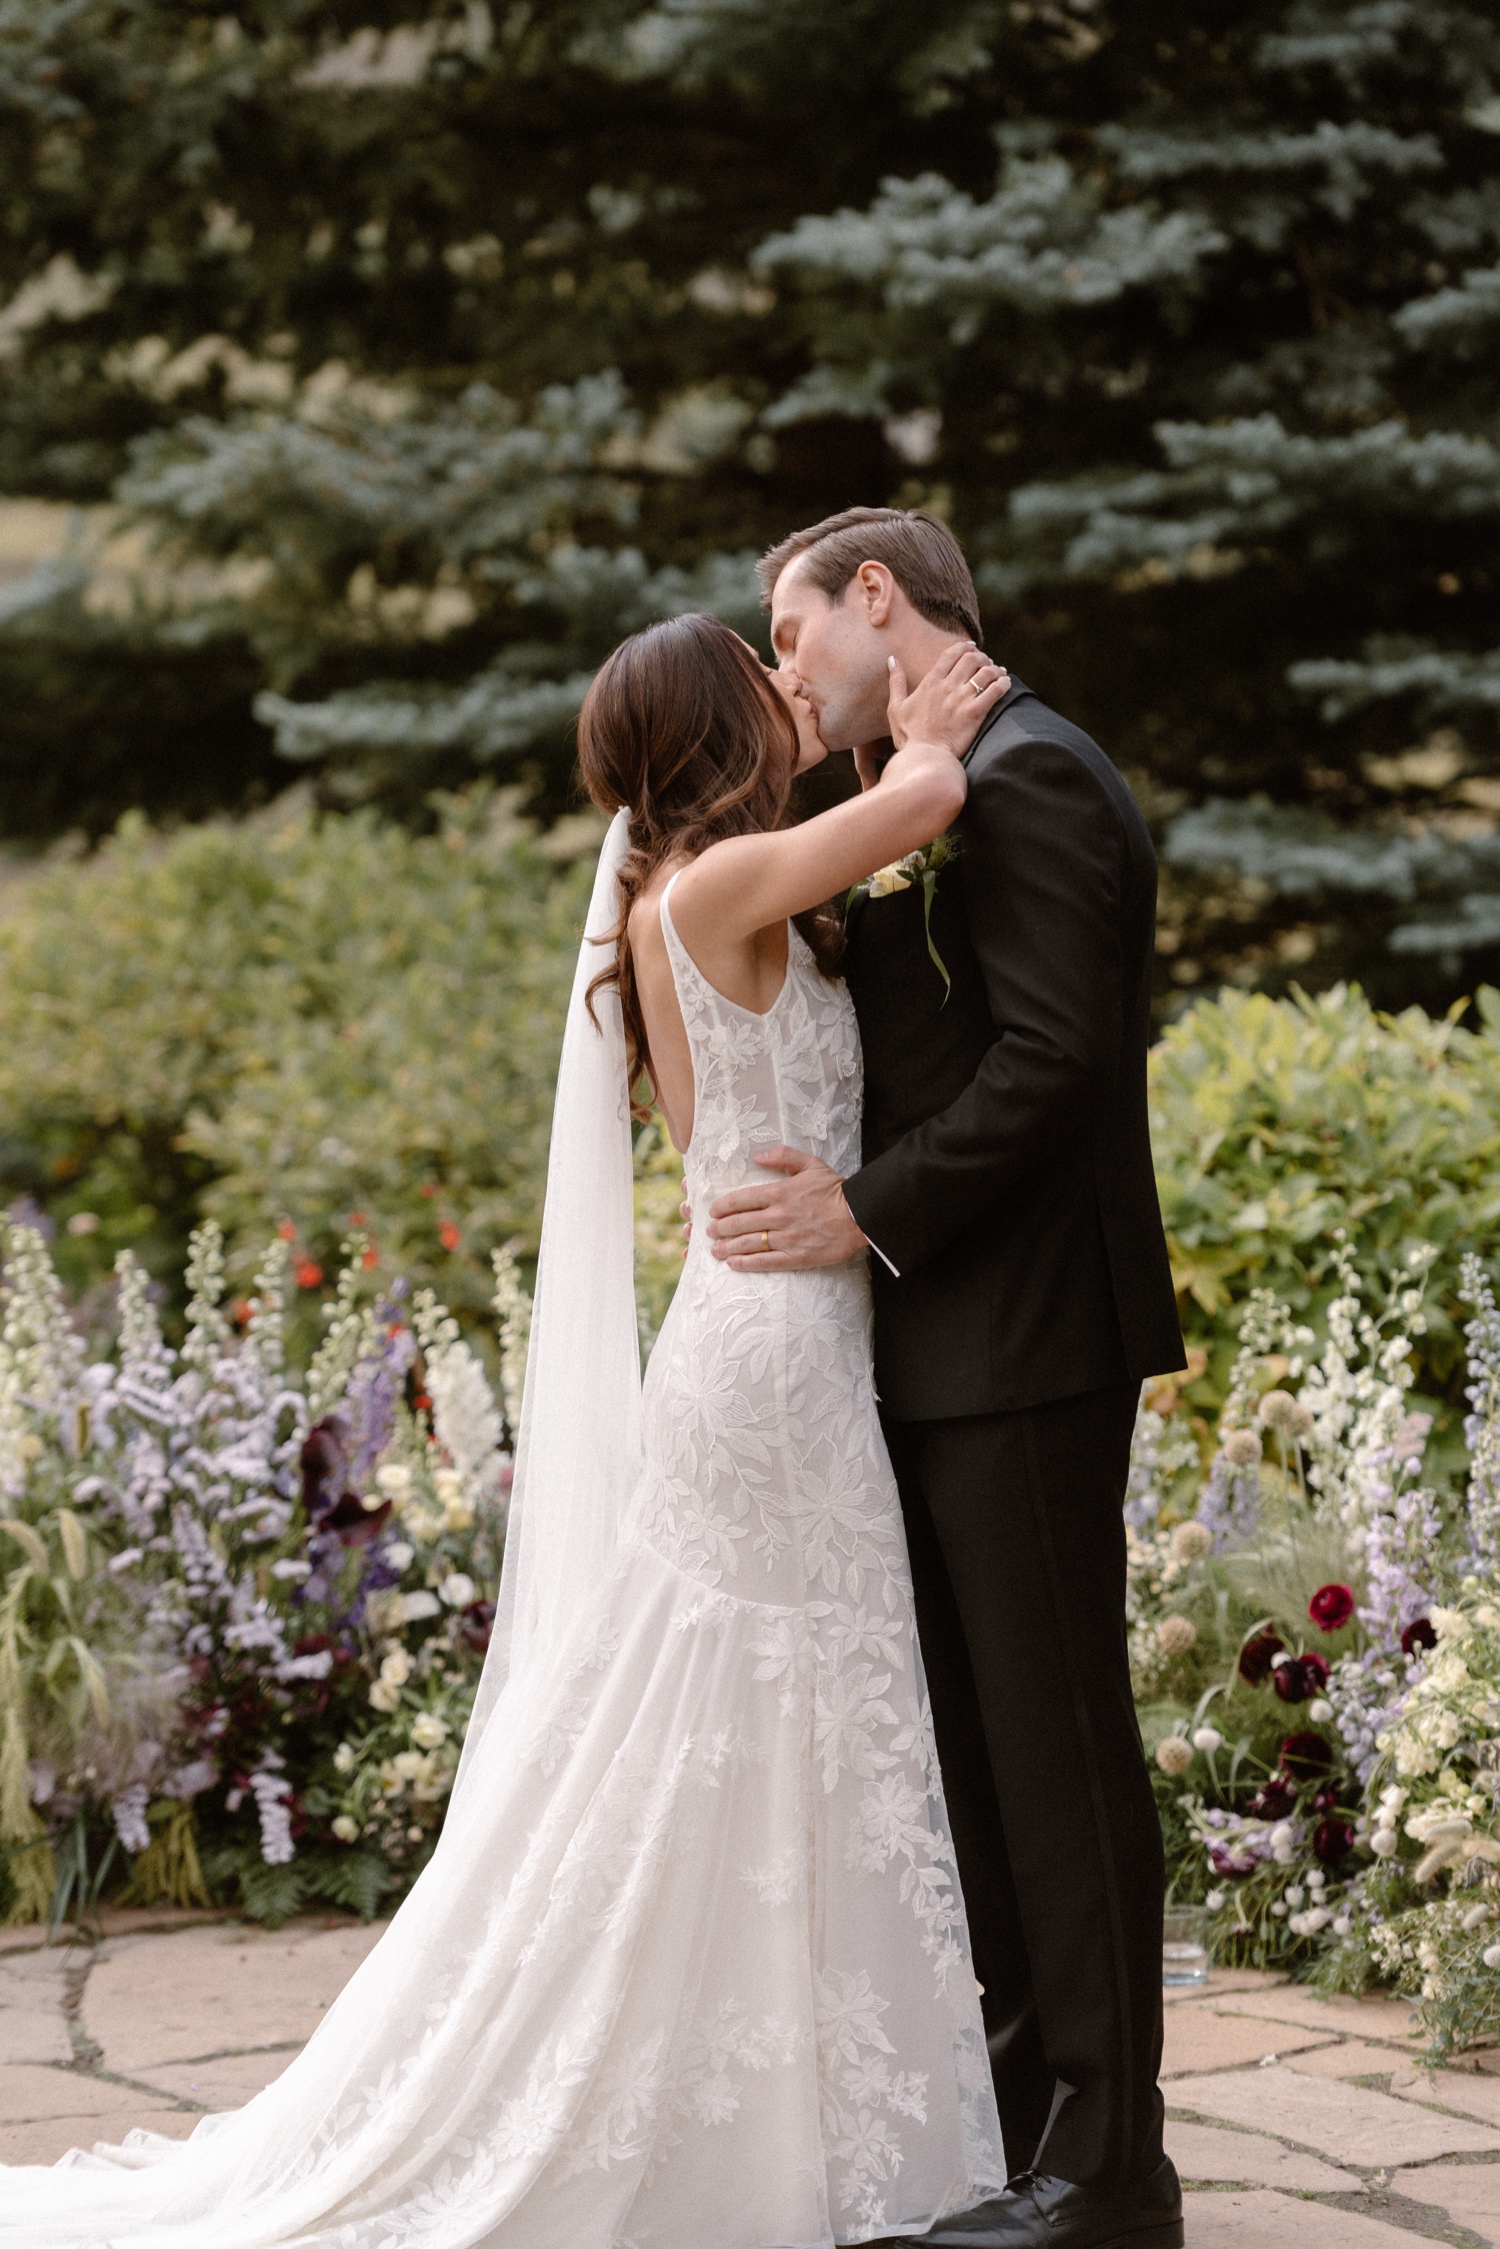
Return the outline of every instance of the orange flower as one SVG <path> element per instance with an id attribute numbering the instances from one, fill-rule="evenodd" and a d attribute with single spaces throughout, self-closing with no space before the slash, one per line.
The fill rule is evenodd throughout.
<path id="1" fill-rule="evenodd" d="M 294 1222 L 288 1218 L 284 1218 L 278 1223 L 277 1231 L 280 1238 L 287 1241 L 294 1240 L 297 1230 Z"/>
<path id="2" fill-rule="evenodd" d="M 451 1220 L 444 1220 L 439 1229 L 440 1240 L 444 1249 L 450 1252 L 456 1250 L 462 1240 L 461 1229 Z"/>
<path id="3" fill-rule="evenodd" d="M 298 1260 L 294 1268 L 294 1273 L 297 1284 L 300 1288 L 311 1289 L 321 1286 L 324 1279 L 324 1273 L 322 1267 L 314 1261 L 305 1257 Z"/>

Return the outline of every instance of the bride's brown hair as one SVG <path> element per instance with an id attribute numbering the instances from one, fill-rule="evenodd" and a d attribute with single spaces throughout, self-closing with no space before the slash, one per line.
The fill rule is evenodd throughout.
<path id="1" fill-rule="evenodd" d="M 628 940 L 629 914 L 665 859 L 696 856 L 721 839 L 776 830 L 785 825 L 798 751 L 796 724 L 755 655 L 732 630 L 710 614 L 692 613 L 647 628 L 621 643 L 604 663 L 589 689 L 578 723 L 579 760 L 591 799 L 604 811 L 630 810 L 629 846 L 619 870 L 621 917 L 612 937 L 617 957 L 588 986 L 589 1007 L 599 988 L 618 987 L 623 1012 L 632 1113 L 643 1120 L 652 1113 L 652 1100 L 640 1098 L 641 1081 L 653 1082 L 649 1046 Z M 795 919 L 825 973 L 831 973 L 842 941 L 833 913 L 822 909 Z"/>

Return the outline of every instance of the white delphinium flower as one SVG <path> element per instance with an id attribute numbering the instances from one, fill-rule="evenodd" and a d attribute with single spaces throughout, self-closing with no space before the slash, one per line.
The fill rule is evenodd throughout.
<path id="1" fill-rule="evenodd" d="M 115 1798 L 110 1808 L 116 1832 L 124 1849 L 134 1857 L 148 1849 L 151 1838 L 146 1816 L 150 1790 L 147 1781 L 138 1781 L 131 1784 Z"/>
<path id="2" fill-rule="evenodd" d="M 291 1785 L 283 1775 L 284 1760 L 273 1749 L 265 1748 L 261 1753 L 258 1769 L 250 1775 L 250 1790 L 256 1803 L 261 1832 L 261 1856 L 266 1865 L 287 1864 L 295 1855 L 295 1844 L 291 1833 L 290 1814 L 286 1800 L 291 1795 Z"/>
<path id="3" fill-rule="evenodd" d="M 429 1290 L 422 1290 L 413 1302 L 413 1325 L 423 1348 L 426 1389 L 433 1402 L 433 1434 L 462 1480 L 463 1495 L 475 1510 L 493 1503 L 499 1487 L 503 1425 L 481 1362 L 462 1338 L 458 1326 Z"/>
<path id="4" fill-rule="evenodd" d="M 512 1433 L 519 1429 L 533 1308 L 532 1300 L 521 1282 L 519 1268 L 510 1250 L 504 1247 L 491 1253 L 496 1285 L 492 1301 L 499 1322 L 501 1385 L 506 1420 Z"/>
<path id="5" fill-rule="evenodd" d="M 39 1418 L 49 1419 L 63 1436 L 83 1368 L 85 1346 L 75 1331 L 42 1234 L 32 1226 L 0 1222 L 0 1251 L 4 1260 L 0 1308 L 0 1495 L 16 1499 L 24 1488 L 31 1463 L 42 1448 L 33 1424 Z"/>

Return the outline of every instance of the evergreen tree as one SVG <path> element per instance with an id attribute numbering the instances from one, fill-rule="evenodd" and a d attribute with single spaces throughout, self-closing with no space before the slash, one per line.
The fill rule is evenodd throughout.
<path id="1" fill-rule="evenodd" d="M 0 482 L 17 493 L 118 502 L 156 541 L 134 615 L 100 606 L 88 552 L 11 595 L 0 664 L 10 714 L 7 824 L 46 827 L 67 792 L 35 752 L 77 716 L 103 663 L 135 670 L 134 709 L 101 730 L 88 710 L 69 762 L 82 800 L 100 806 L 142 776 L 141 742 L 189 650 L 199 666 L 214 760 L 230 737 L 225 796 L 267 768 L 245 749 L 246 674 L 263 690 L 261 743 L 317 765 L 330 789 L 408 805 L 480 765 L 525 766 L 551 810 L 571 792 L 570 722 L 593 665 L 631 624 L 706 600 L 753 624 L 749 556 L 794 518 L 886 494 L 890 461 L 879 431 L 844 420 L 774 436 L 757 424 L 803 359 L 799 320 L 747 266 L 761 236 L 809 207 L 873 194 L 885 169 L 919 170 L 953 142 L 943 92 L 966 69 L 964 0 L 946 0 L 914 28 L 876 0 L 826 8 L 812 27 L 787 6 L 642 11 L 616 0 L 553 0 L 544 8 L 253 0 L 234 16 L 169 0 L 0 0 L 0 285 L 9 380 L 0 409 Z M 987 127 L 977 107 L 965 129 L 982 153 Z"/>
<path id="2" fill-rule="evenodd" d="M 1500 30 L 1491 11 L 1441 0 L 1156 0 L 947 0 L 915 13 L 864 0 L 583 0 L 497 9 L 262 0 L 231 18 L 152 0 L 0 0 L 5 395 L 0 474 L 13 491 L 120 500 L 163 542 L 140 615 L 101 615 L 76 572 L 24 590 L 0 644 L 20 772 L 105 645 L 140 688 L 126 734 L 186 659 L 249 771 L 248 682 L 267 736 L 336 789 L 410 803 L 477 764 L 528 774 L 544 808 L 567 801 L 570 717 L 600 653 L 632 623 L 701 601 L 750 626 L 749 554 L 788 525 L 855 499 L 941 507 L 976 557 L 992 647 L 1122 760 L 1164 836 L 1163 986 L 1359 973 L 1379 997 L 1442 997 L 1500 969 L 1500 657 L 1491 620 L 1500 483 L 1491 359 L 1500 317 Z"/>

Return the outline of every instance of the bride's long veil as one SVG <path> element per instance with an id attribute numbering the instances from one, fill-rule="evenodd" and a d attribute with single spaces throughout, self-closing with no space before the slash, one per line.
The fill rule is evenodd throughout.
<path id="1" fill-rule="evenodd" d="M 641 1457 L 641 1376 L 634 1284 L 632 1143 L 622 1014 L 617 991 L 596 994 L 597 1029 L 586 1005 L 587 986 L 613 956 L 608 939 L 618 919 L 617 871 L 628 846 L 628 813 L 617 812 L 602 847 L 567 1015 L 556 1093 L 529 1356 L 495 1625 L 462 1754 L 454 1795 L 462 1792 L 481 1740 L 509 1687 L 523 1693 L 528 1668 L 545 1659 L 606 1569 Z"/>

